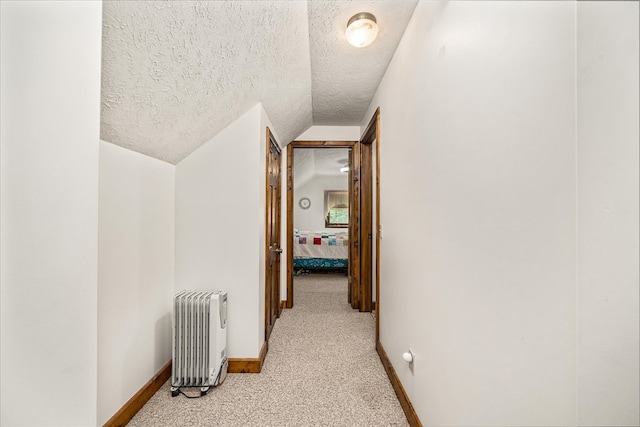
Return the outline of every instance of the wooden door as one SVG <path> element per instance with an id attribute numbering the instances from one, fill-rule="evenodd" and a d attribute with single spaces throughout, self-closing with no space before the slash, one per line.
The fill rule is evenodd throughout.
<path id="1" fill-rule="evenodd" d="M 349 224 L 348 235 L 350 242 L 348 253 L 348 266 L 347 270 L 348 284 L 348 303 L 354 305 L 352 304 L 353 298 L 353 290 L 352 281 L 353 275 L 352 268 L 354 261 L 352 233 L 351 231 L 353 226 L 354 210 L 355 207 L 353 199 L 353 182 L 352 178 L 353 170 L 353 150 L 349 150 L 348 159 L 348 167 L 349 165 L 348 177 L 349 210 Z"/>
<path id="2" fill-rule="evenodd" d="M 358 144 L 360 147 L 360 174 L 359 181 L 360 187 L 359 191 L 360 213 L 360 237 L 359 241 L 360 251 L 359 264 L 360 272 L 359 279 L 360 283 L 359 308 L 360 312 L 371 312 L 372 310 L 372 209 L 373 196 L 372 173 L 372 144 Z"/>
<path id="3" fill-rule="evenodd" d="M 266 264 L 265 295 L 265 340 L 268 340 L 276 320 L 279 316 L 281 308 L 280 301 L 280 255 L 282 251 L 280 244 L 281 216 L 281 150 L 275 139 L 267 127 L 266 196 Z"/>
<path id="4" fill-rule="evenodd" d="M 353 309 L 360 309 L 360 276 L 361 272 L 360 265 L 360 185 L 359 181 L 360 171 L 360 148 L 361 144 L 357 143 L 353 147 L 350 154 L 349 161 L 349 195 L 350 199 L 349 204 L 349 239 L 350 243 L 348 267 L 349 295 L 349 301 Z"/>

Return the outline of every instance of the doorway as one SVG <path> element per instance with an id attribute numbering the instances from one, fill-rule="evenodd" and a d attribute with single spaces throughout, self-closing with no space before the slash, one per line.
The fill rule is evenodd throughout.
<path id="1" fill-rule="evenodd" d="M 348 266 L 349 288 L 349 302 L 353 308 L 365 312 L 375 311 L 376 323 L 376 342 L 379 338 L 380 254 L 380 181 L 379 177 L 380 165 L 379 116 L 381 112 L 377 109 L 359 141 L 294 141 L 287 146 L 287 224 L 286 235 L 288 248 L 287 255 L 287 291 L 286 308 L 292 308 L 294 304 L 294 289 L 293 285 L 294 269 L 294 209 L 299 200 L 294 200 L 294 150 L 308 148 L 320 149 L 327 148 L 349 148 L 349 248 Z"/>
<path id="2" fill-rule="evenodd" d="M 340 247 L 347 238 L 350 225 L 345 224 L 348 200 L 347 193 L 348 174 L 342 173 L 339 169 L 349 168 L 348 159 L 349 153 L 359 141 L 294 141 L 287 146 L 287 242 L 289 250 L 287 252 L 287 296 L 285 307 L 292 308 L 294 303 L 293 280 L 294 272 L 301 273 L 307 265 L 298 258 L 294 264 L 294 250 L 304 250 L 310 257 L 323 256 L 323 251 L 335 253 L 344 248 L 344 267 L 347 265 L 348 247 Z M 322 269 L 343 267 L 339 259 L 312 258 L 310 262 L 319 262 Z M 307 186 L 307 193 L 295 192 L 295 184 Z M 315 174 L 315 166 L 309 172 L 305 164 L 315 165 L 317 161 L 320 174 Z M 294 218 L 297 214 L 298 225 L 294 226 Z M 317 239 L 318 246 L 313 245 L 313 238 Z M 336 163 L 332 168 L 326 163 Z M 294 249 L 294 237 L 297 245 Z M 324 246 L 328 243 L 335 246 Z M 298 163 L 298 168 L 294 169 L 296 163 Z M 302 231 L 304 235 L 296 235 Z M 325 241 L 330 238 L 330 242 Z"/>

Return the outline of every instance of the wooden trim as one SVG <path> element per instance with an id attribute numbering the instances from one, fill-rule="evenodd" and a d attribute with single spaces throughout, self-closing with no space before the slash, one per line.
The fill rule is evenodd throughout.
<path id="1" fill-rule="evenodd" d="M 276 161 L 278 168 L 278 173 L 276 178 L 281 179 L 281 175 L 282 149 L 267 125 L 266 130 L 265 177 L 265 297 L 264 303 L 265 333 L 265 340 L 268 340 L 276 320 L 280 315 L 280 304 L 276 301 L 280 301 L 280 261 L 281 263 L 280 255 L 271 252 L 281 248 L 281 181 L 276 183 L 277 187 L 277 197 L 274 201 L 270 180 L 271 172 L 272 146 L 275 150 Z M 276 210 L 275 217 L 271 218 L 272 208 L 274 205 Z M 276 257 L 277 261 L 271 264 L 272 256 Z M 277 295 L 277 300 L 273 299 L 273 294 Z M 271 317 L 275 309 L 275 318 Z M 276 224 L 274 233 L 272 225 Z M 275 274 L 277 280 L 272 280 Z"/>
<path id="2" fill-rule="evenodd" d="M 361 156 L 360 152 L 362 144 L 358 143 L 353 146 L 350 169 L 351 190 L 350 197 L 351 200 L 350 204 L 349 249 L 351 254 L 349 261 L 351 272 L 351 307 L 359 310 L 361 297 L 361 283 L 360 234 L 361 215 L 360 202 L 360 178 L 361 166 L 360 162 Z"/>
<path id="3" fill-rule="evenodd" d="M 375 273 L 376 281 L 376 303 L 375 307 L 376 324 L 375 326 L 376 330 L 375 337 L 377 343 L 379 341 L 380 333 L 380 314 L 378 302 L 380 298 L 380 266 L 381 230 L 380 207 L 380 107 L 378 107 L 375 114 L 376 120 L 376 191 L 376 250 L 375 257 L 376 269 Z"/>
<path id="4" fill-rule="evenodd" d="M 104 425 L 104 427 L 116 427 L 125 426 L 171 376 L 171 372 L 172 361 L 170 360 L 128 401 L 124 404 L 122 408 L 111 417 Z"/>
<path id="5" fill-rule="evenodd" d="M 281 310 L 287 308 L 287 302 L 286 300 L 282 300 L 281 303 Z"/>
<path id="6" fill-rule="evenodd" d="M 361 142 L 371 144 L 375 138 L 376 144 L 376 171 L 375 178 L 376 204 L 375 208 L 376 216 L 376 240 L 375 263 L 376 291 L 376 304 L 375 308 L 376 324 L 376 342 L 379 341 L 380 317 L 379 303 L 380 295 L 380 254 L 381 240 L 380 231 L 381 227 L 380 210 L 380 121 L 380 107 L 378 107 L 369 122 L 366 129 L 362 134 Z"/>
<path id="7" fill-rule="evenodd" d="M 371 206 L 371 210 L 375 209 L 376 219 L 375 227 L 376 241 L 376 252 L 372 255 L 375 259 L 376 298 L 379 302 L 380 294 L 380 189 L 380 107 L 378 107 L 374 113 L 362 135 L 360 141 L 362 146 L 361 149 L 367 149 L 371 158 L 371 153 L 370 146 L 376 141 L 375 187 L 376 195 L 376 202 L 375 207 Z M 363 275 L 363 279 L 360 284 L 360 293 L 363 299 L 360 304 L 360 311 L 371 311 L 370 303 L 372 298 L 372 290 L 369 286 L 365 289 L 366 284 L 371 282 L 368 276 Z M 368 179 L 360 178 L 361 185 L 366 188 L 361 189 L 362 194 L 371 194 L 374 188 L 368 188 L 372 184 Z M 364 174 L 369 175 L 372 173 L 373 166 L 370 161 L 358 166 Z M 362 220 L 363 226 L 373 229 L 374 224 L 367 224 L 366 220 L 372 216 L 366 212 L 362 212 Z M 379 338 L 380 311 L 376 309 L 376 342 Z M 363 250 L 367 250 L 367 243 L 371 246 L 371 241 L 360 241 Z M 370 270 L 365 273 L 370 276 Z M 366 201 L 368 196 L 364 196 Z"/>
<path id="8" fill-rule="evenodd" d="M 264 334 L 265 340 L 268 340 L 271 331 L 269 327 L 270 323 L 269 313 L 270 315 L 270 293 L 271 289 L 267 285 L 270 281 L 270 268 L 269 264 L 270 256 L 270 252 L 269 248 L 270 244 L 270 226 L 269 222 L 270 208 L 269 204 L 270 192 L 269 168 L 270 164 L 271 138 L 269 127 L 267 125 L 266 131 L 265 174 L 265 209 L 264 213 L 265 217 L 265 226 L 264 230 L 265 234 L 264 276 L 265 281 L 264 294 Z M 231 372 L 231 359 L 229 359 L 228 372 Z"/>
<path id="9" fill-rule="evenodd" d="M 372 270 L 373 266 L 372 235 L 373 231 L 372 216 L 372 209 L 373 185 L 372 176 L 373 172 L 372 157 L 372 140 L 363 140 L 360 146 L 360 178 L 359 182 L 360 188 L 360 217 L 359 221 L 360 225 L 360 259 L 360 289 L 359 293 L 360 299 L 359 312 L 371 312 L 372 292 Z"/>
<path id="10" fill-rule="evenodd" d="M 294 149 L 293 142 L 287 146 L 287 166 L 286 170 L 287 178 L 287 230 L 286 228 L 287 242 L 287 293 L 286 308 L 292 308 L 294 300 L 293 291 L 293 209 L 293 147 Z"/>
<path id="11" fill-rule="evenodd" d="M 103 427 L 118 427 L 125 426 L 162 386 L 165 382 L 171 378 L 172 368 L 172 362 L 170 359 L 150 380 L 105 423 Z M 263 344 L 258 358 L 232 358 L 228 359 L 228 373 L 260 373 L 268 350 L 268 343 L 266 340 Z"/>
<path id="12" fill-rule="evenodd" d="M 399 402 L 404 412 L 408 422 L 411 427 L 422 427 L 422 424 L 397 375 L 380 341 L 376 341 L 376 349 L 382 363 L 395 392 Z"/>
<path id="13" fill-rule="evenodd" d="M 294 141 L 288 144 L 294 148 L 320 148 L 327 147 L 338 148 L 342 147 L 349 148 L 354 146 L 358 141 L 299 141 Z"/>
<path id="14" fill-rule="evenodd" d="M 263 345 L 258 358 L 228 358 L 228 373 L 260 373 L 268 350 L 268 342 L 264 341 Z"/>
<path id="15" fill-rule="evenodd" d="M 359 141 L 299 141 L 295 140 L 286 146 L 287 150 L 287 195 L 287 228 L 286 232 L 287 246 L 287 293 L 286 308 L 292 308 L 294 304 L 293 285 L 293 213 L 294 209 L 293 190 L 293 154 L 294 148 L 353 148 Z"/>
<path id="16" fill-rule="evenodd" d="M 374 135 L 379 136 L 377 132 L 377 125 L 375 128 L 374 126 L 378 121 L 378 120 L 380 113 L 380 107 L 378 107 L 374 113 L 367 126 L 365 130 L 362 134 L 360 140 L 363 141 L 371 138 L 372 134 L 376 131 Z"/>

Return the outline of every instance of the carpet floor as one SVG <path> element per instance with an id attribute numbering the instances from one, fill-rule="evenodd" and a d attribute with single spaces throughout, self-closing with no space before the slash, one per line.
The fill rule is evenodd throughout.
<path id="1" fill-rule="evenodd" d="M 375 349 L 375 322 L 371 314 L 354 311 L 347 302 L 347 283 L 346 276 L 327 274 L 294 277 L 295 304 L 293 309 L 284 310 L 274 326 L 262 372 L 258 374 L 228 374 L 224 383 L 201 398 L 189 400 L 183 396 L 171 397 L 169 380 L 130 421 L 129 426 L 380 426 L 407 426 L 408 424 Z M 186 389 L 187 394 L 197 394 L 197 389 Z"/>

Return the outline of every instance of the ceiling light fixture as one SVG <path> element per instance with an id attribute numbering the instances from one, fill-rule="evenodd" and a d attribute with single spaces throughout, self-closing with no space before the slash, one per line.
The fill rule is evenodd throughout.
<path id="1" fill-rule="evenodd" d="M 340 172 L 345 173 L 349 171 L 349 167 L 348 165 L 340 168 Z"/>
<path id="2" fill-rule="evenodd" d="M 375 39 L 378 33 L 378 28 L 376 19 L 373 14 L 366 12 L 362 12 L 355 15 L 349 19 L 346 31 L 346 38 L 351 45 L 358 48 L 370 45 Z"/>

